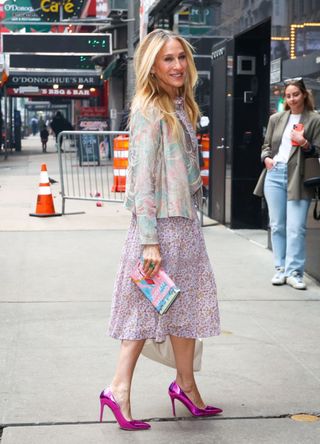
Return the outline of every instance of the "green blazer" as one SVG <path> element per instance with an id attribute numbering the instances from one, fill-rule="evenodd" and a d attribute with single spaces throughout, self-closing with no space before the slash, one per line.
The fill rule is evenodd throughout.
<path id="1" fill-rule="evenodd" d="M 306 188 L 303 183 L 304 181 L 304 164 L 305 158 L 311 155 L 319 154 L 320 140 L 320 116 L 317 112 L 305 110 L 301 116 L 300 123 L 304 123 L 304 136 L 310 143 L 312 147 L 308 150 L 304 150 L 300 147 L 292 146 L 288 161 L 288 200 L 312 199 L 315 190 Z M 266 157 L 272 158 L 278 153 L 281 142 L 282 136 L 288 121 L 290 115 L 290 111 L 285 111 L 274 114 L 270 117 L 262 149 L 261 157 L 262 163 Z M 267 171 L 265 167 L 261 174 L 253 193 L 258 196 L 263 196 L 264 181 Z"/>

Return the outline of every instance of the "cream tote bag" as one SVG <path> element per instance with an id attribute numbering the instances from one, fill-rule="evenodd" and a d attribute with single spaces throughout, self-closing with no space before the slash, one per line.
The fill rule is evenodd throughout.
<path id="1" fill-rule="evenodd" d="M 142 350 L 142 355 L 150 359 L 163 364 L 172 368 L 176 368 L 173 350 L 169 335 L 168 337 L 167 335 L 165 341 L 161 342 L 157 342 L 152 339 L 147 339 Z M 196 339 L 195 344 L 194 366 L 193 370 L 196 372 L 201 370 L 201 365 L 203 349 L 203 341 L 200 339 Z"/>

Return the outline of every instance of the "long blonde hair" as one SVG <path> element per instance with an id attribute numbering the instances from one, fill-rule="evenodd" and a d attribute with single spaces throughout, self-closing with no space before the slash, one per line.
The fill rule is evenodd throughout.
<path id="1" fill-rule="evenodd" d="M 198 80 L 198 76 L 193 57 L 193 48 L 184 38 L 170 31 L 161 29 L 156 29 L 145 36 L 145 37 L 140 43 L 135 53 L 134 61 L 134 65 L 136 77 L 136 89 L 131 108 L 131 114 L 138 110 L 147 118 L 150 107 L 159 111 L 159 115 L 166 120 L 174 135 L 180 139 L 181 135 L 181 126 L 175 114 L 175 107 L 172 99 L 164 89 L 159 84 L 156 78 L 151 74 L 151 70 L 155 62 L 156 57 L 165 43 L 174 38 L 180 42 L 186 55 L 187 65 L 186 79 L 183 86 L 179 90 L 179 96 L 183 97 L 185 101 L 185 108 L 191 122 L 195 129 L 200 113 L 199 109 L 194 97 L 194 89 Z"/>

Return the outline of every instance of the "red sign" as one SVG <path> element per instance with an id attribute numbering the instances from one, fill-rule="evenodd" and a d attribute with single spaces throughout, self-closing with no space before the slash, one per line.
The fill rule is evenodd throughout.
<path id="1" fill-rule="evenodd" d="M 106 117 L 107 113 L 107 111 L 106 107 L 81 107 L 80 112 L 80 116 L 93 117 L 93 116 L 96 117 L 100 116 L 101 117 Z"/>
<path id="2" fill-rule="evenodd" d="M 95 88 L 85 89 L 70 89 L 72 88 L 66 89 L 41 88 L 33 87 L 19 87 L 17 88 L 8 88 L 6 93 L 10 96 L 22 96 L 26 97 L 43 96 L 59 97 L 80 98 L 97 97 L 99 94 L 99 90 Z"/>

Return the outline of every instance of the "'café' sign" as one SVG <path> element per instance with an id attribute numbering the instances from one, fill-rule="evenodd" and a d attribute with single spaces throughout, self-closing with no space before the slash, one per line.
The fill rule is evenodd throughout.
<path id="1" fill-rule="evenodd" d="M 31 0 L 31 3 L 34 9 L 43 21 L 59 21 L 60 19 L 77 18 L 81 16 L 81 12 L 85 3 L 85 0 Z"/>

